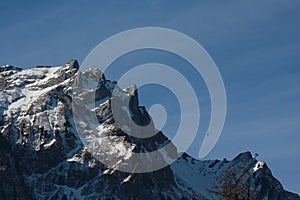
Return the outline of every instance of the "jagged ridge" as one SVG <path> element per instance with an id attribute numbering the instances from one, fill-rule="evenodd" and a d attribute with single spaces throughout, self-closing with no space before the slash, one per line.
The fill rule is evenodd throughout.
<path id="1" fill-rule="evenodd" d="M 118 165 L 113 168 L 108 168 L 91 155 L 88 148 L 84 146 L 76 130 L 73 118 L 72 103 L 75 99 L 74 93 L 80 93 L 79 97 L 86 97 L 93 94 L 93 102 L 89 102 L 96 113 L 100 124 L 93 133 L 98 134 L 105 139 L 105 144 L 99 146 L 105 153 L 108 149 L 119 152 L 124 151 L 129 158 L 132 153 L 139 152 L 154 151 L 169 141 L 161 132 L 149 139 L 138 139 L 130 136 L 121 130 L 115 123 L 111 110 L 111 102 L 112 90 L 117 88 L 120 94 L 130 99 L 130 110 L 134 121 L 138 124 L 148 124 L 151 119 L 144 107 L 139 106 L 136 87 L 129 87 L 123 90 L 114 83 L 105 78 L 104 74 L 94 67 L 85 72 L 78 72 L 79 66 L 75 59 L 64 65 L 55 67 L 40 66 L 36 68 L 25 70 L 8 65 L 0 67 L 0 118 L 0 199 L 7 199 L 146 199 L 215 199 L 216 195 L 208 191 L 220 184 L 215 178 L 229 170 L 234 169 L 238 170 L 247 168 L 251 175 L 251 184 L 258 191 L 260 198 L 271 199 L 300 199 L 298 195 L 286 192 L 278 181 L 272 175 L 267 165 L 257 166 L 257 162 L 249 152 L 241 154 L 231 161 L 222 160 L 202 161 L 195 160 L 186 154 L 169 166 L 157 171 L 141 174 L 118 172 Z M 95 79 L 97 84 L 96 93 L 91 92 L 88 83 L 95 83 Z M 86 130 L 92 129 L 83 123 L 78 125 Z M 123 158 L 120 153 L 116 160 Z"/>

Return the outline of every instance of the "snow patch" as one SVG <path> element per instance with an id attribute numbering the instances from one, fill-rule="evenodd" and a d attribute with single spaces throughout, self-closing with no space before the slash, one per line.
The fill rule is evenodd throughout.
<path id="1" fill-rule="evenodd" d="M 54 144 L 56 143 L 56 139 L 52 139 L 49 143 L 44 145 L 44 149 L 45 147 L 46 149 L 50 147 Z"/>
<path id="2" fill-rule="evenodd" d="M 131 180 L 132 176 L 132 174 L 131 174 L 123 180 L 122 183 L 125 183 Z"/>
<path id="3" fill-rule="evenodd" d="M 265 163 L 261 161 L 258 161 L 255 165 L 254 169 L 253 167 L 253 172 L 255 172 L 260 169 L 262 169 Z"/>

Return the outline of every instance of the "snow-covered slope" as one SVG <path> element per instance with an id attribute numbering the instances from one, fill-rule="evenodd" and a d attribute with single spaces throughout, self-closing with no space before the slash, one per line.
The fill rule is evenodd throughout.
<path id="1" fill-rule="evenodd" d="M 278 181 L 272 175 L 270 170 L 265 163 L 259 162 L 248 152 L 240 154 L 232 161 L 222 160 L 198 161 L 185 154 L 169 166 L 157 171 L 137 174 L 118 171 L 124 160 L 131 158 L 134 153 L 141 152 L 150 152 L 159 148 L 169 141 L 161 132 L 150 138 L 138 139 L 127 134 L 115 123 L 111 110 L 112 90 L 116 89 L 120 101 L 130 100 L 129 110 L 123 109 L 125 114 L 129 114 L 136 123 L 142 125 L 149 124 L 151 119 L 144 107 L 138 105 L 138 94 L 135 87 L 129 87 L 123 90 L 118 87 L 115 82 L 107 81 L 104 74 L 95 68 L 91 68 L 85 72 L 78 72 L 79 66 L 77 61 L 73 60 L 64 65 L 55 67 L 43 66 L 24 70 L 8 65 L 0 67 L 0 191 L 0 199 L 215 199 L 222 198 L 218 193 L 224 189 L 223 185 L 227 174 L 234 173 L 241 186 L 249 185 L 250 193 L 262 199 L 300 199 L 298 195 L 286 192 Z M 95 126 L 90 125 L 87 120 L 78 121 L 74 120 L 74 113 L 80 112 L 72 110 L 72 101 L 76 101 L 93 94 L 95 94 L 91 102 L 86 102 L 84 107 L 96 112 L 99 125 Z M 107 167 L 96 159 L 90 152 L 92 147 L 88 137 L 98 137 L 96 146 L 99 153 L 114 157 L 114 165 Z M 76 130 L 75 125 L 86 132 L 88 136 L 84 146 Z M 162 153 L 159 159 L 167 159 L 166 155 Z M 92 89 L 96 87 L 96 93 Z"/>

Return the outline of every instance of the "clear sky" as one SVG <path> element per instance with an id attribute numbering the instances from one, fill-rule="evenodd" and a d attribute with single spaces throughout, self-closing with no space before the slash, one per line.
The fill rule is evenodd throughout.
<path id="1" fill-rule="evenodd" d="M 214 159 L 232 158 L 240 152 L 249 150 L 253 153 L 260 153 L 258 159 L 267 162 L 273 173 L 283 184 L 286 189 L 300 193 L 300 144 L 300 54 L 300 1 L 296 0 L 236 1 L 165 1 L 161 4 L 159 0 L 139 1 L 114 1 L 114 3 L 102 3 L 98 1 L 41 1 L 2 1 L 0 3 L 0 65 L 9 64 L 26 68 L 33 67 L 37 65 L 60 65 L 73 58 L 81 62 L 89 52 L 100 42 L 112 35 L 128 29 L 147 26 L 155 26 L 169 28 L 185 33 L 196 40 L 204 46 L 216 63 L 223 77 L 228 99 L 228 107 L 226 123 L 220 139 L 214 149 L 207 158 Z M 199 90 L 200 104 L 202 114 L 199 134 L 205 134 L 209 116 L 209 97 L 203 81 L 196 76 L 193 70 L 189 70 L 189 64 L 173 55 L 163 52 L 146 50 L 141 52 L 136 52 L 123 57 L 116 61 L 106 75 L 108 79 L 116 80 L 121 74 L 132 66 L 149 62 L 157 62 L 167 64 L 182 72 L 190 79 L 194 89 Z M 178 116 L 172 108 L 172 95 L 163 88 L 156 86 L 140 89 L 141 103 L 149 107 L 152 103 L 165 102 L 167 110 L 169 105 L 170 116 L 167 122 L 166 132 L 171 135 L 178 122 Z M 202 137 L 198 136 L 188 152 L 193 156 L 197 156 Z M 164 90 L 164 95 L 160 96 L 152 93 Z"/>

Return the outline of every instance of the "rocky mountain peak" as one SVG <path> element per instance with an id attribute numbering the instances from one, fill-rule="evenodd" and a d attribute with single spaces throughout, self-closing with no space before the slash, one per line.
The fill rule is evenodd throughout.
<path id="1" fill-rule="evenodd" d="M 169 142 L 168 138 L 160 131 L 151 138 L 137 138 L 128 133 L 119 122 L 126 117 L 141 125 L 149 125 L 149 130 L 154 132 L 154 127 L 151 123 L 151 118 L 144 107 L 139 105 L 137 88 L 133 85 L 123 89 L 114 82 L 107 80 L 102 72 L 95 68 L 91 68 L 84 72 L 79 72 L 79 65 L 75 59 L 61 66 L 41 66 L 31 69 L 22 69 L 9 66 L 0 67 L 0 178 L 0 199 L 146 199 L 217 199 L 216 194 L 208 191 L 216 187 L 220 189 L 219 177 L 233 170 L 240 172 L 247 171 L 249 175 L 242 179 L 248 181 L 256 189 L 260 199 L 300 199 L 298 195 L 286 192 L 278 181 L 273 176 L 267 165 L 260 163 L 248 152 L 239 155 L 231 161 L 223 160 L 216 160 L 198 161 L 185 154 L 171 164 L 159 170 L 145 173 L 123 172 L 119 170 L 134 154 L 156 151 Z M 112 110 L 112 103 L 116 103 L 117 110 L 122 118 L 117 120 Z M 109 158 L 111 162 L 107 164 L 101 163 L 93 149 L 103 158 Z M 167 159 L 166 155 L 172 157 L 168 152 L 159 152 L 157 159 Z M 93 112 L 98 125 L 93 124 L 89 118 L 84 118 Z M 150 163 L 151 159 L 145 157 L 141 162 Z M 171 152 L 176 152 L 176 147 L 172 146 Z M 89 137 L 81 138 L 82 133 Z M 76 113 L 81 117 L 76 119 Z"/>

